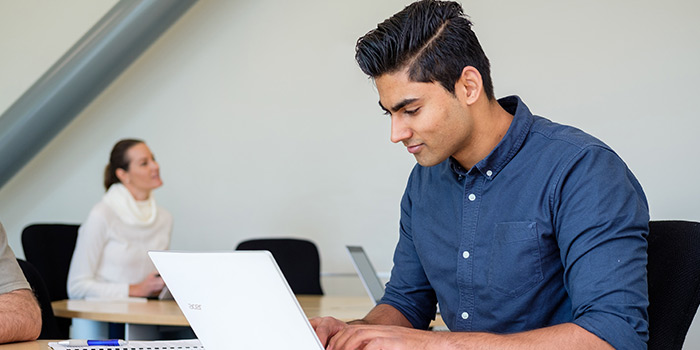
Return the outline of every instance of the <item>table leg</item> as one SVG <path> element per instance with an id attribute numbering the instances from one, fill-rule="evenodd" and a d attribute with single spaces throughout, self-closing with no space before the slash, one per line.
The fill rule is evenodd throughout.
<path id="1" fill-rule="evenodd" d="M 157 326 L 153 325 L 133 324 L 126 323 L 125 326 L 125 340 L 160 340 L 160 335 Z"/>

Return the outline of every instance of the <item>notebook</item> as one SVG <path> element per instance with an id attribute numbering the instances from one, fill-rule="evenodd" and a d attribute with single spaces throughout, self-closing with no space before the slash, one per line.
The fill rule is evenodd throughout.
<path id="1" fill-rule="evenodd" d="M 349 253 L 354 266 L 369 296 L 376 305 L 383 296 L 384 294 L 384 286 L 375 271 L 369 259 L 364 250 L 361 246 L 346 246 L 346 248 Z"/>
<path id="2" fill-rule="evenodd" d="M 308 320 L 271 254 L 267 251 L 180 252 L 172 251 L 150 251 L 149 255 L 196 335 L 207 350 L 255 349 L 269 350 L 324 350 Z"/>
<path id="3" fill-rule="evenodd" d="M 206 350 L 196 338 L 191 340 L 181 340 L 159 341 L 129 341 L 128 344 L 119 346 L 106 346 L 102 345 L 96 346 L 68 346 L 62 345 L 57 342 L 48 342 L 49 347 L 54 350 L 167 350 L 175 349 L 178 350 Z"/>

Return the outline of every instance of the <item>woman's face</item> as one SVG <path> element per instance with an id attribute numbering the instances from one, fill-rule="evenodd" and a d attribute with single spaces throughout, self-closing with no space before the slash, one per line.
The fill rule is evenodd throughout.
<path id="1" fill-rule="evenodd" d="M 161 186 L 162 182 L 159 172 L 159 165 L 156 161 L 150 150 L 145 143 L 138 143 L 127 150 L 126 157 L 129 161 L 128 172 L 118 168 L 118 176 L 121 181 L 132 193 L 137 200 L 143 200 L 147 199 L 151 191 Z"/>

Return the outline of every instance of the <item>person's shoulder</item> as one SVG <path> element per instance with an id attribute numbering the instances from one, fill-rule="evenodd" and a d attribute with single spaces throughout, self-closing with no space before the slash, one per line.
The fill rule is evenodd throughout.
<path id="1" fill-rule="evenodd" d="M 92 207 L 85 221 L 81 226 L 79 232 L 90 231 L 102 231 L 112 225 L 118 218 L 116 212 L 107 204 L 101 200 Z"/>
<path id="2" fill-rule="evenodd" d="M 89 217 L 101 218 L 107 220 L 111 219 L 116 217 L 116 213 L 105 201 L 101 200 L 93 206 L 90 212 Z"/>
<path id="3" fill-rule="evenodd" d="M 171 213 L 166 209 L 163 207 L 159 205 L 157 205 L 157 209 L 158 215 L 159 216 L 164 220 L 171 222 L 173 221 L 173 217 Z"/>
<path id="4" fill-rule="evenodd" d="M 535 116 L 531 130 L 531 134 L 546 138 L 548 141 L 560 143 L 562 147 L 568 146 L 576 150 L 593 147 L 600 148 L 612 151 L 610 147 L 602 141 L 594 136 L 576 127 L 568 125 L 557 123 L 543 117 Z"/>
<path id="5" fill-rule="evenodd" d="M 612 168 L 629 170 L 623 159 L 609 146 L 599 139 L 575 127 L 553 122 L 537 116 L 531 132 L 533 146 L 530 149 L 530 155 L 534 151 L 538 152 L 540 158 L 547 159 L 553 167 L 561 167 L 562 174 L 567 173 L 569 169 L 587 169 L 586 171 L 593 169 L 605 169 L 609 172 Z"/>

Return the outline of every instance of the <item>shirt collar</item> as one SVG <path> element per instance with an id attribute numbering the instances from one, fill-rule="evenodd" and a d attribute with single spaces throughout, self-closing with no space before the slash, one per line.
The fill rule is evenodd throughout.
<path id="1" fill-rule="evenodd" d="M 492 179 L 496 177 L 500 170 L 504 168 L 520 149 L 529 132 L 534 119 L 533 115 L 525 104 L 519 97 L 514 95 L 499 99 L 498 102 L 506 111 L 514 116 L 507 132 L 495 148 L 491 151 L 489 155 L 477 163 L 473 168 L 468 171 L 463 168 L 458 162 L 451 157 L 449 158 L 450 168 L 458 175 L 464 176 L 468 173 L 480 172 L 488 179 Z"/>

